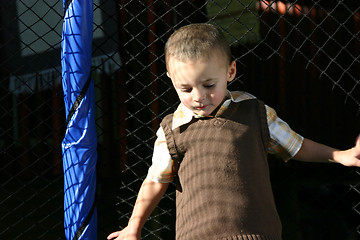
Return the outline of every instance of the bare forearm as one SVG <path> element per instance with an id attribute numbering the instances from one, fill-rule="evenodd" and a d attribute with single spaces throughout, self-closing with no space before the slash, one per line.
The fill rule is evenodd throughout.
<path id="1" fill-rule="evenodd" d="M 145 223 L 147 219 L 161 199 L 166 190 L 168 186 L 168 183 L 160 183 L 152 182 L 151 180 L 145 179 L 139 191 L 137 199 L 130 219 L 127 227 L 126 227 L 120 231 L 114 232 L 109 235 L 106 239 L 125 240 L 141 240 L 141 230 Z"/>
<path id="2" fill-rule="evenodd" d="M 334 160 L 334 156 L 338 150 L 319 143 L 313 141 L 305 138 L 303 142 L 302 146 L 298 153 L 294 156 L 294 159 L 301 161 L 308 162 L 333 162 Z"/>
<path id="3" fill-rule="evenodd" d="M 140 189 L 131 217 L 129 221 L 129 226 L 135 231 L 140 231 L 144 225 L 147 219 L 150 215 L 161 199 L 166 190 L 168 186 L 168 183 L 160 183 L 152 182 L 151 180 L 145 179 Z"/>
<path id="4" fill-rule="evenodd" d="M 307 162 L 336 162 L 340 163 L 345 166 L 355 166 L 360 167 L 360 136 L 356 142 L 355 147 L 345 150 L 339 150 L 313 141 L 305 138 L 301 148 L 298 153 L 294 157 L 294 159 Z"/>

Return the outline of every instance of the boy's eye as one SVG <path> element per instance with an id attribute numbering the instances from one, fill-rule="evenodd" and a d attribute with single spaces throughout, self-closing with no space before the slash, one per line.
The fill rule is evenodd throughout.
<path id="1" fill-rule="evenodd" d="M 188 93 L 192 91 L 192 89 L 190 88 L 185 88 L 180 90 L 182 91 L 180 92 L 187 92 Z"/>
<path id="2" fill-rule="evenodd" d="M 215 84 L 207 84 L 209 85 L 204 85 L 205 88 L 211 88 L 215 86 Z"/>

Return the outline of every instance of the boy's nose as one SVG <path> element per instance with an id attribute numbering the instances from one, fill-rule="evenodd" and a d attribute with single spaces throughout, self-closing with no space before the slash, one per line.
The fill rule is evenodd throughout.
<path id="1" fill-rule="evenodd" d="M 205 95 L 201 90 L 197 89 L 193 89 L 192 93 L 192 97 L 195 102 L 199 102 L 203 100 Z"/>

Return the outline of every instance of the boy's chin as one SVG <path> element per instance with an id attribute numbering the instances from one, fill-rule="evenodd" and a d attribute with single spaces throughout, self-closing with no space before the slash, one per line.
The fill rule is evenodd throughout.
<path id="1" fill-rule="evenodd" d="M 193 112 L 197 115 L 204 117 L 212 116 L 211 115 L 212 112 L 200 110 L 194 110 Z"/>

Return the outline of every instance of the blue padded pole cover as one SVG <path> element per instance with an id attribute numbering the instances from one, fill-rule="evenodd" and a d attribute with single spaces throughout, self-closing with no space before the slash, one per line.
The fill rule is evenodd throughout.
<path id="1" fill-rule="evenodd" d="M 97 239 L 97 217 L 95 205 L 96 182 L 97 140 L 95 125 L 95 105 L 94 86 L 91 76 L 91 59 L 93 31 L 93 0 L 78 0 L 68 1 L 64 0 L 63 4 L 64 8 L 64 16 L 61 49 L 62 82 L 67 121 L 66 133 L 62 142 L 62 148 L 64 179 L 64 224 L 66 239 Z"/>

